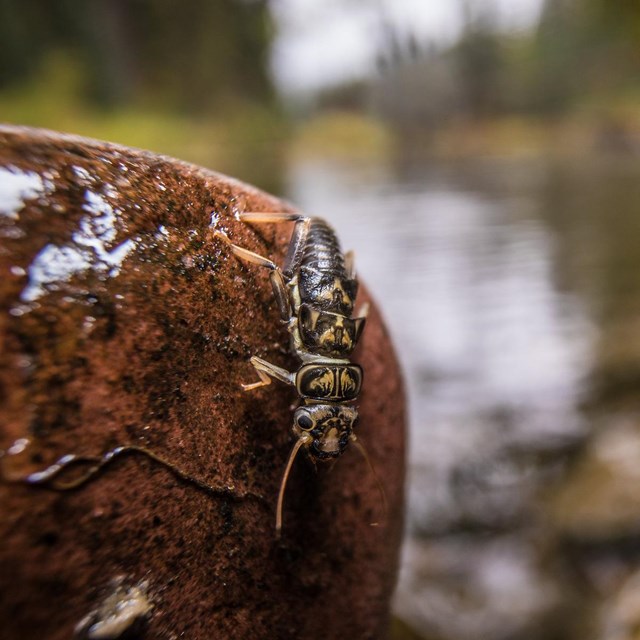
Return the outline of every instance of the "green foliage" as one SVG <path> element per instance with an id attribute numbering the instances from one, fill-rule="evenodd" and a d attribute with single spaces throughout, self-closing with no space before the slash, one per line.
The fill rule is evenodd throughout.
<path id="1" fill-rule="evenodd" d="M 334 110 L 320 114 L 298 127 L 297 133 L 292 149 L 293 158 L 303 160 L 313 157 L 337 158 L 355 161 L 376 160 L 387 157 L 392 145 L 388 132 L 380 122 L 355 112 Z"/>
<path id="2" fill-rule="evenodd" d="M 491 22 L 487 19 L 478 18 L 469 22 L 461 38 L 452 51 L 455 67 L 459 76 L 465 107 L 469 114 L 475 117 L 482 117 L 496 112 L 500 107 L 500 85 L 506 61 L 501 39 Z"/>
<path id="3" fill-rule="evenodd" d="M 613 2 L 609 0 L 584 0 L 589 14 L 589 23 L 594 26 L 594 31 L 606 34 L 610 38 L 620 39 L 638 44 L 640 40 L 640 4 L 635 0 L 617 0 Z"/>
<path id="4" fill-rule="evenodd" d="M 179 3 L 168 0 L 93 0 L 0 0 L 0 90 L 21 86 L 39 74 L 53 51 L 61 51 L 80 63 L 77 68 L 81 81 L 78 86 L 80 98 L 87 103 L 104 108 L 119 106 L 161 106 L 165 109 L 193 113 L 205 113 L 234 101 L 258 100 L 272 103 L 274 96 L 268 70 L 268 57 L 274 33 L 266 0 L 188 0 Z"/>
<path id="5" fill-rule="evenodd" d="M 532 55 L 537 61 L 536 83 L 538 100 L 533 103 L 533 107 L 543 112 L 554 112 L 565 111 L 578 103 L 585 103 L 598 96 L 609 96 L 609 100 L 615 100 L 618 95 L 633 86 L 640 87 L 640 4 L 632 0 L 623 0 L 614 3 L 603 0 L 547 0 L 532 48 Z"/>
<path id="6" fill-rule="evenodd" d="M 143 148 L 170 155 L 240 177 L 259 186 L 273 190 L 279 190 L 284 146 L 289 134 L 288 124 L 279 111 L 270 107 L 237 101 L 219 109 L 216 114 L 191 115 L 177 113 L 171 109 L 142 107 L 134 105 L 106 110 L 97 109 L 84 101 L 82 85 L 83 78 L 81 62 L 61 52 L 51 54 L 41 72 L 33 76 L 29 82 L 0 94 L 0 121 L 14 124 L 44 127 Z"/>
<path id="7" fill-rule="evenodd" d="M 268 57 L 274 33 L 265 0 L 189 0 L 180 3 L 167 0 L 0 0 L 0 121 L 17 124 L 45 127 L 148 149 L 212 167 L 272 190 L 279 190 L 284 142 L 289 132 L 276 100 L 268 70 Z"/>

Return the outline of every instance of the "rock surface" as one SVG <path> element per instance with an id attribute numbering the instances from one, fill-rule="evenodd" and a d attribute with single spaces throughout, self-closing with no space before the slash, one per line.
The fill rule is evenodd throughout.
<path id="1" fill-rule="evenodd" d="M 383 638 L 387 630 L 389 601 L 395 579 L 402 525 L 404 461 L 404 400 L 398 365 L 375 305 L 354 359 L 365 368 L 359 432 L 386 490 L 390 508 L 385 526 L 370 527 L 382 510 L 376 485 L 364 461 L 350 448 L 332 469 L 313 470 L 301 457 L 295 465 L 286 495 L 283 537 L 275 539 L 274 516 L 278 487 L 290 448 L 292 389 L 277 384 L 245 394 L 239 386 L 256 378 L 248 360 L 254 353 L 284 367 L 295 368 L 265 270 L 240 263 L 211 232 L 211 225 L 226 231 L 237 244 L 282 262 L 291 231 L 289 225 L 248 226 L 234 217 L 244 210 L 286 210 L 288 205 L 237 181 L 172 159 L 104 143 L 42 131 L 6 127 L 0 129 L 0 397 L 0 448 L 13 453 L 2 460 L 7 477 L 40 470 L 67 453 L 97 455 L 123 443 L 144 446 L 212 485 L 234 489 L 211 494 L 180 480 L 165 468 L 140 455 L 122 456 L 77 490 L 65 493 L 13 482 L 0 482 L 0 615 L 3 639 L 109 637 L 166 638 Z M 20 455 L 13 442 L 31 441 Z"/>

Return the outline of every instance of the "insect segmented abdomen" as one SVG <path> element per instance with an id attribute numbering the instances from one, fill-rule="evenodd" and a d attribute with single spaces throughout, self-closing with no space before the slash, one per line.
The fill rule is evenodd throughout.
<path id="1" fill-rule="evenodd" d="M 309 223 L 309 227 L 301 253 L 299 264 L 298 283 L 301 301 L 316 309 L 327 311 L 349 317 L 351 316 L 358 286 L 356 278 L 348 272 L 339 242 L 332 228 L 321 218 L 312 218 Z"/>
<path id="2" fill-rule="evenodd" d="M 310 224 L 300 266 L 309 268 L 319 272 L 343 279 L 347 278 L 344 259 L 338 239 L 332 228 L 322 218 L 312 218 Z"/>

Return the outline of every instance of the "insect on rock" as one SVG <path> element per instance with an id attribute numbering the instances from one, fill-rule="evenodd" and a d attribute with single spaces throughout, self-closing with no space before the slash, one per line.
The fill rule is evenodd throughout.
<path id="1" fill-rule="evenodd" d="M 292 430 L 296 439 L 288 458 L 280 486 L 276 514 L 276 533 L 281 533 L 284 495 L 292 465 L 300 450 L 304 449 L 313 463 L 337 459 L 351 441 L 361 453 L 375 478 L 386 512 L 386 497 L 366 450 L 354 432 L 359 420 L 357 408 L 352 405 L 361 390 L 363 374 L 361 367 L 348 360 L 363 331 L 368 310 L 367 304 L 352 318 L 358 283 L 354 268 L 353 252 L 343 254 L 335 232 L 323 219 L 286 213 L 247 212 L 239 215 L 243 222 L 254 223 L 295 222 L 284 266 L 280 268 L 271 260 L 232 243 L 226 234 L 214 229 L 214 236 L 225 242 L 239 259 L 269 269 L 271 283 L 281 316 L 289 331 L 291 350 L 302 363 L 295 372 L 288 371 L 256 356 L 250 359 L 260 381 L 242 385 L 247 391 L 269 385 L 272 378 L 296 388 L 300 403 L 294 412 Z"/>

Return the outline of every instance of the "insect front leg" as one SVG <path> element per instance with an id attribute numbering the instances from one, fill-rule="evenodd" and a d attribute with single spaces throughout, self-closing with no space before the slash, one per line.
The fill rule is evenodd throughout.
<path id="1" fill-rule="evenodd" d="M 262 223 L 295 222 L 302 220 L 304 220 L 308 217 L 296 213 L 275 212 L 245 212 L 238 215 L 243 222 Z"/>
<path id="2" fill-rule="evenodd" d="M 311 221 L 311 218 L 299 214 L 287 213 L 263 212 L 246 212 L 240 215 L 240 219 L 245 222 L 256 223 L 268 223 L 293 221 L 295 224 L 283 270 L 285 276 L 290 277 L 294 275 L 300 266 L 306 244 Z"/>
<path id="3" fill-rule="evenodd" d="M 270 269 L 270 279 L 273 291 L 283 320 L 288 320 L 291 316 L 291 307 L 288 293 L 283 275 L 278 266 L 271 260 L 249 250 L 233 244 L 227 235 L 215 229 L 214 237 L 218 238 L 225 242 L 239 259 L 250 263 Z"/>
<path id="4" fill-rule="evenodd" d="M 290 385 L 295 385 L 294 374 L 286 370 L 264 360 L 254 355 L 250 361 L 256 370 L 260 379 L 258 383 L 242 384 L 242 388 L 247 391 L 271 384 L 271 379 L 273 378 Z"/>
<path id="5" fill-rule="evenodd" d="M 218 230 L 214 230 L 213 235 L 227 244 L 235 255 L 242 260 L 254 264 L 265 267 L 271 270 L 277 270 L 278 268 L 274 262 L 254 252 L 234 244 L 226 234 Z"/>

